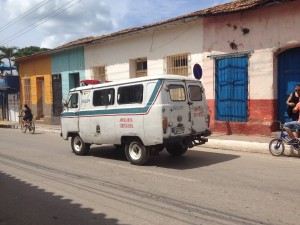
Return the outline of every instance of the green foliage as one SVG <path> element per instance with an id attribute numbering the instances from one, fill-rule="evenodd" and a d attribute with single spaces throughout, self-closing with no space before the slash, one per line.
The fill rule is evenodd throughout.
<path id="1" fill-rule="evenodd" d="M 20 57 L 27 56 L 43 52 L 48 50 L 50 50 L 46 48 L 42 48 L 35 46 L 29 46 L 31 47 L 27 47 L 19 49 L 16 55 L 16 57 Z"/>

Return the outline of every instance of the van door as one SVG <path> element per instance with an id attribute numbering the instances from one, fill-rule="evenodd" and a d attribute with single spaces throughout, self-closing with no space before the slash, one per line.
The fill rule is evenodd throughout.
<path id="1" fill-rule="evenodd" d="M 171 136 L 174 136 L 187 135 L 191 133 L 191 117 L 189 105 L 189 101 L 186 88 L 185 82 L 181 81 L 166 81 L 166 86 L 168 90 L 169 96 L 169 116 L 168 121 L 171 128 Z"/>
<path id="2" fill-rule="evenodd" d="M 61 122 L 62 132 L 64 134 L 71 132 L 78 132 L 79 130 L 79 101 L 80 96 L 78 92 L 74 92 L 69 94 L 68 105 L 66 110 L 62 113 L 62 118 Z"/>
<path id="3" fill-rule="evenodd" d="M 104 89 L 94 90 L 93 95 L 93 100 L 92 102 L 93 106 L 94 116 L 91 117 L 89 133 L 90 133 L 91 143 L 100 144 L 115 144 L 115 129 L 114 125 L 115 95 L 115 88 L 102 88 Z"/>
<path id="4" fill-rule="evenodd" d="M 201 83 L 189 82 L 191 83 L 187 83 L 187 86 L 190 104 L 191 116 L 191 125 L 192 133 L 197 133 L 205 131 L 208 128 L 207 125 L 206 119 L 207 115 L 207 110 L 206 101 L 203 87 L 199 84 Z"/>

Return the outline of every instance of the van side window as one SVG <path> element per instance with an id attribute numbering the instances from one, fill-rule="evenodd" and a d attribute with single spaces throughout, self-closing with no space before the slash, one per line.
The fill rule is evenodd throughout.
<path id="1" fill-rule="evenodd" d="M 103 90 L 98 90 L 94 91 L 93 96 L 93 105 L 96 106 L 102 106 L 113 105 L 114 103 L 114 89 L 107 89 Z"/>
<path id="2" fill-rule="evenodd" d="M 127 104 L 142 103 L 143 99 L 143 85 L 135 85 L 131 86 L 127 86 L 118 88 L 118 104 Z"/>
<path id="3" fill-rule="evenodd" d="M 169 89 L 170 97 L 172 101 L 185 101 L 186 99 L 185 89 L 184 86 L 180 85 L 169 85 L 168 87 Z"/>
<path id="4" fill-rule="evenodd" d="M 191 85 L 187 88 L 189 88 L 190 100 L 193 101 L 202 101 L 202 92 L 200 86 L 192 85 Z"/>
<path id="5" fill-rule="evenodd" d="M 71 95 L 69 99 L 68 108 L 78 108 L 78 93 L 75 93 Z"/>

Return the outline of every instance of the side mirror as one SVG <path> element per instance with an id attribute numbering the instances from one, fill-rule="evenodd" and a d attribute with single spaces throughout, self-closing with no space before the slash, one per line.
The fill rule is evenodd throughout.
<path id="1" fill-rule="evenodd" d="M 68 106 L 68 102 L 64 99 L 62 100 L 62 104 L 65 108 L 66 107 Z"/>

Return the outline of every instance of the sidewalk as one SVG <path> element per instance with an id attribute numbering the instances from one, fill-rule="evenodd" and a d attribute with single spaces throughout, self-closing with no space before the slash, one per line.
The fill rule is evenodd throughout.
<path id="1" fill-rule="evenodd" d="M 217 133 L 213 133 L 212 135 L 208 137 L 208 141 L 206 144 L 194 147 L 194 149 L 199 150 L 206 148 L 221 149 L 226 150 L 248 152 L 255 153 L 270 154 L 268 148 L 269 150 L 269 143 L 272 139 L 277 137 L 279 134 L 275 133 L 270 136 L 241 135 L 235 135 L 237 134 L 229 135 Z M 60 125 L 54 125 L 36 124 L 36 130 L 51 132 L 60 133 Z M 16 129 L 20 128 L 20 124 L 16 122 L 0 121 L 0 128 L 12 128 Z M 286 147 L 284 154 L 288 156 L 295 156 L 300 157 L 300 152 L 295 151 L 288 146 L 284 146 Z"/>

